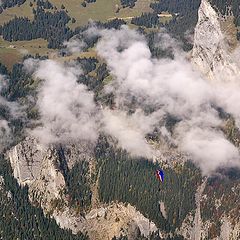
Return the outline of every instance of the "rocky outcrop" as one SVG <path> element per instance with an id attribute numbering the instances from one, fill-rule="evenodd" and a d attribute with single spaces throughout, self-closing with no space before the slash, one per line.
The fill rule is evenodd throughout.
<path id="1" fill-rule="evenodd" d="M 134 207 L 129 204 L 113 203 L 109 205 L 104 205 L 98 208 L 93 209 L 83 217 L 67 206 L 65 206 L 60 210 L 54 210 L 52 215 L 58 223 L 60 227 L 70 229 L 75 233 L 80 231 L 88 234 L 90 239 L 99 240 L 106 240 L 111 239 L 115 236 L 117 237 L 121 235 L 126 236 L 130 239 L 134 240 L 137 239 L 139 232 L 145 236 L 147 236 L 151 233 L 157 231 L 156 225 L 145 217 Z"/>
<path id="2" fill-rule="evenodd" d="M 98 240 L 110 239 L 115 236 L 128 235 L 129 239 L 134 239 L 139 232 L 147 236 L 151 232 L 157 230 L 156 226 L 130 205 L 126 205 L 114 203 L 113 204 L 104 206 L 99 203 L 97 199 L 92 199 L 96 202 L 91 210 L 83 216 L 73 207 L 69 203 L 68 197 L 66 194 L 66 184 L 64 176 L 64 168 L 70 169 L 79 161 L 89 161 L 89 176 L 95 168 L 93 157 L 92 147 L 85 143 L 70 144 L 67 146 L 55 146 L 45 147 L 38 143 L 36 139 L 29 137 L 11 149 L 7 154 L 12 167 L 14 176 L 20 185 L 28 185 L 29 189 L 29 197 L 32 203 L 36 205 L 40 205 L 44 211 L 54 217 L 60 227 L 71 229 L 73 233 L 82 232 L 88 233 L 91 239 Z M 97 187 L 97 180 L 92 189 L 96 189 L 93 198 L 97 198 L 98 185 Z"/>
<path id="3" fill-rule="evenodd" d="M 3 176 L 0 175 L 0 190 L 3 190 L 3 188 L 5 184 Z"/>
<path id="4" fill-rule="evenodd" d="M 201 236 L 202 218 L 201 220 L 201 200 L 204 189 L 206 185 L 206 179 L 200 186 L 197 190 L 195 197 L 196 209 L 195 215 L 193 223 L 193 230 L 191 235 L 191 239 L 200 240 L 202 239 Z"/>
<path id="5" fill-rule="evenodd" d="M 201 217 L 201 201 L 203 192 L 206 185 L 206 179 L 198 188 L 195 195 L 195 200 L 196 208 L 194 213 L 189 213 L 189 214 L 184 221 L 179 231 L 179 235 L 180 234 L 185 237 L 183 238 L 186 239 L 192 240 L 190 239 L 199 240 L 204 239 L 205 235 L 203 229 L 203 225 Z"/>
<path id="6" fill-rule="evenodd" d="M 65 182 L 64 177 L 60 170 L 60 164 L 58 155 L 56 149 L 43 147 L 42 145 L 38 144 L 36 140 L 32 138 L 28 138 L 14 147 L 8 152 L 8 156 L 12 167 L 14 176 L 18 181 L 19 185 L 28 185 L 29 187 L 30 196 L 31 200 L 39 204 L 43 207 L 45 211 L 49 211 L 51 209 L 51 205 L 52 201 L 61 197 L 61 193 L 65 186 Z"/>
<path id="7" fill-rule="evenodd" d="M 128 239 L 137 239 L 138 234 L 140 229 L 141 234 L 148 236 L 152 232 L 157 230 L 156 225 L 145 217 L 138 211 L 134 207 L 129 204 L 125 205 L 121 203 L 112 203 L 111 205 L 105 206 L 92 210 L 87 214 L 82 222 L 78 222 L 75 226 L 80 230 L 88 233 L 90 239 L 98 240 L 111 239 L 115 236 L 120 236 L 121 234 L 128 237 Z M 63 220 L 61 217 L 57 219 L 61 225 Z"/>
<path id="8" fill-rule="evenodd" d="M 14 177 L 17 179 L 19 184 L 21 185 L 30 184 L 39 176 L 42 162 L 44 157 L 47 153 L 47 150 L 42 147 L 43 146 L 38 145 L 35 139 L 27 138 L 26 140 L 12 148 L 8 155 L 10 160 L 11 165 L 13 170 Z"/>
<path id="9" fill-rule="evenodd" d="M 206 78 L 214 84 L 223 83 L 239 83 L 240 79 L 240 71 L 239 62 L 235 56 L 235 49 L 237 48 L 236 31 L 233 21 L 233 17 L 230 10 L 227 16 L 223 16 L 211 5 L 209 0 L 202 0 L 199 10 L 199 17 L 194 36 L 194 46 L 192 52 L 192 61 L 194 65 L 202 74 Z M 207 239 L 231 240 L 240 239 L 239 226 L 240 223 L 237 212 L 238 206 L 237 208 L 238 201 L 236 201 L 237 197 L 231 192 L 229 192 L 227 201 L 224 191 L 220 194 L 221 198 L 217 199 L 216 194 L 217 189 L 208 190 L 208 194 L 203 194 L 203 184 L 198 190 L 195 197 L 196 203 L 196 209 L 194 213 L 189 213 L 182 225 L 180 232 L 184 237 L 186 239 L 192 239 L 196 240 Z M 216 216 L 210 216 L 209 219 L 202 220 L 202 205 L 205 205 L 205 216 L 209 206 L 214 209 Z M 232 131 L 232 141 L 238 146 L 237 138 L 238 131 Z M 231 203 L 231 211 L 227 212 L 228 207 Z M 230 118 L 227 125 L 231 124 Z M 225 189 L 226 193 L 229 189 Z M 220 223 L 217 222 L 221 219 Z"/>
<path id="10" fill-rule="evenodd" d="M 221 16 L 215 11 L 211 5 L 208 0 L 202 0 L 198 13 L 199 17 L 197 25 L 195 29 L 194 40 L 194 46 L 192 52 L 192 61 L 202 73 L 205 76 L 211 80 L 225 82 L 236 81 L 239 76 L 239 67 L 233 59 L 230 53 L 230 49 L 231 50 L 225 35 L 227 33 L 222 28 L 221 20 L 222 16 Z"/>
<path id="11" fill-rule="evenodd" d="M 211 239 L 218 240 L 235 240 L 239 239 L 240 235 L 240 223 L 238 215 L 236 214 L 238 207 L 238 200 L 237 203 L 233 197 L 232 200 L 228 200 L 228 204 L 233 206 L 230 212 L 236 212 L 232 215 L 227 214 L 226 198 L 222 192 L 222 196 L 219 200 L 214 196 L 208 196 L 211 194 L 215 195 L 217 191 L 210 192 L 208 194 L 204 193 L 205 189 L 207 185 L 207 180 L 206 178 L 197 190 L 195 197 L 196 209 L 188 214 L 179 230 L 176 232 L 184 237 L 184 239 L 193 240 Z M 207 219 L 203 212 L 210 211 L 210 209 L 206 209 L 207 205 L 205 204 L 211 201 L 216 203 L 211 205 L 215 210 L 213 215 L 208 218 Z M 221 208 L 223 214 L 217 209 Z"/>

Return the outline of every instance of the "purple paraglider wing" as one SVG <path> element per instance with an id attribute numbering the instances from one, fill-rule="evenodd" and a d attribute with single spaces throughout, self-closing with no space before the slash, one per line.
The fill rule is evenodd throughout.
<path id="1" fill-rule="evenodd" d="M 156 174 L 158 179 L 162 182 L 164 181 L 164 172 L 161 170 L 157 170 Z"/>

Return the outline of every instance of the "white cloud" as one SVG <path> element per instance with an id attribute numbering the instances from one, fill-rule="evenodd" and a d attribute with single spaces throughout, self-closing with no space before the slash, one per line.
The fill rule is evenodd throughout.
<path id="1" fill-rule="evenodd" d="M 193 70 L 184 53 L 180 51 L 177 45 L 174 41 L 170 41 L 165 35 L 163 38 L 163 47 L 167 48 L 172 45 L 174 49 L 175 59 L 153 59 L 145 40 L 135 32 L 125 27 L 119 31 L 111 30 L 105 30 L 101 32 L 102 38 L 97 46 L 98 54 L 106 61 L 114 79 L 111 85 L 106 87 L 106 91 L 112 91 L 116 96 L 116 107 L 122 111 L 127 110 L 134 98 L 138 108 L 146 109 L 150 107 L 157 111 L 162 111 L 158 118 L 152 118 L 153 113 L 141 121 L 141 124 L 136 124 L 129 128 L 139 132 L 139 126 L 146 124 L 146 119 L 151 119 L 151 125 L 149 132 L 156 127 L 163 116 L 170 114 L 181 120 L 175 129 L 174 135 L 180 148 L 192 157 L 194 162 L 198 164 L 205 174 L 212 172 L 222 165 L 234 166 L 239 165 L 239 155 L 238 151 L 223 135 L 220 130 L 222 122 L 214 108 L 213 105 L 217 105 L 223 108 L 237 117 L 240 112 L 238 105 L 239 93 L 240 88 L 231 86 L 227 90 L 226 86 L 214 86 L 200 77 L 200 74 Z M 126 147 L 131 145 L 133 137 L 128 138 L 128 133 L 119 128 L 113 126 L 114 130 L 114 136 Z M 148 152 L 147 147 L 143 144 L 139 144 L 139 149 L 137 141 L 133 151 Z M 141 139 L 147 132 L 142 132 Z M 203 155 L 201 149 L 204 149 L 205 153 Z M 122 137 L 125 133 L 124 140 L 122 142 Z M 118 119 L 123 119 L 120 114 Z M 208 156 L 208 151 L 213 157 Z M 202 131 L 201 135 L 196 134 Z M 117 122 L 116 115 L 114 121 Z"/>
<path id="2" fill-rule="evenodd" d="M 1 152 L 11 143 L 12 139 L 12 134 L 11 130 L 9 126 L 9 122 L 5 119 L 4 120 L 0 114 L 0 152 Z M 22 115 L 21 110 L 18 104 L 13 102 L 8 102 L 4 97 L 0 96 L 0 107 L 3 108 L 7 109 L 9 111 L 10 117 L 15 118 L 19 117 Z M 0 75 L 0 93 L 7 85 L 7 80 L 6 76 Z"/>
<path id="3" fill-rule="evenodd" d="M 84 42 L 76 38 L 73 38 L 68 41 L 65 41 L 64 44 L 65 47 L 66 45 L 66 49 L 67 53 L 73 54 L 76 53 L 81 53 L 83 49 L 86 45 Z"/>
<path id="4" fill-rule="evenodd" d="M 108 109 L 104 109 L 103 114 L 103 118 L 102 120 L 104 124 L 103 127 L 103 131 L 118 140 L 118 144 L 121 148 L 125 149 L 134 156 L 139 156 L 150 158 L 152 158 L 154 152 L 151 146 L 147 142 L 145 138 L 146 134 L 152 131 L 154 123 L 153 119 L 156 119 L 152 116 L 150 117 L 143 114 L 141 110 L 135 112 L 134 114 L 130 115 L 123 111 L 112 111 Z"/>
<path id="5" fill-rule="evenodd" d="M 211 129 L 205 129 L 199 128 L 197 129 L 190 129 L 190 131 L 186 133 L 181 143 L 183 150 L 188 153 L 192 159 L 202 170 L 205 175 L 209 174 L 214 173 L 215 170 L 220 167 L 240 167 L 239 154 L 238 149 L 231 144 L 230 142 L 225 139 L 225 136 L 219 132 L 214 131 Z"/>
<path id="6" fill-rule="evenodd" d="M 11 137 L 11 131 L 9 127 L 8 122 L 5 120 L 0 119 L 0 151 L 1 153 L 3 149 L 10 143 L 12 135 Z"/>
<path id="7" fill-rule="evenodd" d="M 25 61 L 26 68 L 33 72 L 34 76 L 43 80 L 38 95 L 38 104 L 41 116 L 42 125 L 32 132 L 45 143 L 64 142 L 71 140 L 86 140 L 95 141 L 100 131 L 112 136 L 117 142 L 119 146 L 135 156 L 151 157 L 154 153 L 153 149 L 147 142 L 145 137 L 157 127 L 162 135 L 177 144 L 180 150 L 184 151 L 202 170 L 204 174 L 212 174 L 218 167 L 227 166 L 239 166 L 239 151 L 225 137 L 220 129 L 223 123 L 214 107 L 218 106 L 230 113 L 239 121 L 240 117 L 240 101 L 239 96 L 240 88 L 238 84 L 232 85 L 213 84 L 203 79 L 198 72 L 194 71 L 186 56 L 179 48 L 178 44 L 164 33 L 159 44 L 163 49 L 172 48 L 175 55 L 175 59 L 153 59 L 144 37 L 124 26 L 121 30 L 99 30 L 91 28 L 86 34 L 92 34 L 102 36 L 96 47 L 99 56 L 105 60 L 114 80 L 105 87 L 105 91 L 114 93 L 116 106 L 114 110 L 106 108 L 97 108 L 93 99 L 93 93 L 89 92 L 84 85 L 76 83 L 78 76 L 81 72 L 78 66 L 66 66 L 50 60 L 41 61 L 29 60 Z M 162 124 L 169 114 L 180 120 L 176 125 L 172 136 Z M 72 44 L 77 46 L 78 42 Z"/>
<path id="8" fill-rule="evenodd" d="M 72 141 L 73 140 L 84 140 L 95 141 L 97 137 L 97 128 L 95 112 L 96 112 L 96 107 L 93 98 L 93 94 L 87 91 L 86 86 L 77 83 L 77 75 L 81 72 L 79 68 L 75 66 L 65 66 L 51 60 L 37 61 L 28 60 L 26 63 L 26 67 L 32 66 L 34 70 L 34 77 L 43 80 L 39 91 L 37 105 L 38 105 L 41 117 L 42 126 L 39 127 L 33 130 L 32 134 L 36 136 L 45 144 L 51 143 Z"/>

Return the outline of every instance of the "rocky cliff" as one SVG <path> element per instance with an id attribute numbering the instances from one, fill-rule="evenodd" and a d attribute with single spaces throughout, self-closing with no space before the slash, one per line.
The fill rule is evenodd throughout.
<path id="1" fill-rule="evenodd" d="M 209 80 L 216 84 L 219 82 L 224 83 L 240 81 L 240 70 L 238 62 L 234 56 L 239 47 L 236 40 L 236 29 L 233 23 L 233 17 L 230 9 L 227 15 L 223 16 L 209 0 L 202 0 L 199 10 L 198 22 L 195 29 L 194 40 L 194 46 L 192 52 L 192 61 L 197 70 L 200 70 L 204 78 Z M 196 211 L 188 215 L 180 229 L 180 233 L 187 239 L 193 239 L 197 240 L 206 239 L 221 239 L 232 240 L 240 238 L 240 220 L 238 212 L 240 203 L 236 195 L 240 185 L 239 180 L 229 179 L 229 175 L 223 179 L 216 177 L 210 178 L 204 181 L 197 191 L 195 196 L 196 206 Z"/>
<path id="2" fill-rule="evenodd" d="M 199 19 L 197 25 L 195 29 L 194 40 L 194 46 L 192 52 L 192 61 L 202 73 L 205 76 L 211 80 L 215 81 L 228 82 L 237 80 L 239 77 L 239 67 L 233 57 L 233 52 L 236 47 L 234 31 L 233 20 L 231 16 L 222 16 L 215 10 L 208 0 L 202 0 L 198 13 L 199 15 Z M 227 30 L 231 29 L 231 31 Z"/>
<path id="3" fill-rule="evenodd" d="M 94 162 L 92 148 L 89 144 L 83 142 L 76 144 L 72 144 L 64 147 L 60 146 L 55 146 L 45 147 L 38 143 L 36 139 L 29 137 L 11 149 L 7 154 L 12 167 L 14 176 L 20 185 L 28 185 L 29 189 L 29 198 L 34 205 L 40 205 L 46 214 L 49 214 L 56 219 L 57 223 L 63 228 L 71 229 L 73 233 L 82 232 L 87 232 L 91 239 L 110 239 L 115 236 L 128 235 L 130 240 L 135 238 L 139 231 L 146 236 L 151 232 L 157 230 L 155 224 L 151 222 L 132 206 L 130 204 L 126 205 L 113 203 L 109 205 L 98 205 L 83 212 L 82 210 L 71 205 L 69 196 L 67 193 L 67 185 L 65 173 L 65 168 L 71 169 L 78 161 L 86 161 L 90 163 L 89 176 L 89 183 L 94 166 Z M 92 188 L 97 187 L 94 182 Z M 97 201 L 97 199 L 92 199 L 92 202 Z M 93 192 L 93 198 L 97 198 Z"/>

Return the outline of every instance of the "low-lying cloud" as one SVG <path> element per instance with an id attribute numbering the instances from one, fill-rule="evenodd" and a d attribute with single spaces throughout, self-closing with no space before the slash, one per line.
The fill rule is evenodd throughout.
<path id="1" fill-rule="evenodd" d="M 33 71 L 34 77 L 43 80 L 40 87 L 39 91 L 37 104 L 40 112 L 42 126 L 38 127 L 32 131 L 32 134 L 39 138 L 42 143 L 46 144 L 50 143 L 65 142 L 73 140 L 86 140 L 95 141 L 97 138 L 97 120 L 95 115 L 96 109 L 92 93 L 88 91 L 85 85 L 77 83 L 77 78 L 81 71 L 79 66 L 64 66 L 64 65 L 51 60 L 37 61 L 29 58 L 25 63 L 26 68 Z"/>
<path id="2" fill-rule="evenodd" d="M 4 97 L 0 95 L 0 141 L 0 153 L 10 144 L 13 138 L 11 128 L 10 128 L 8 119 L 4 119 L 6 118 L 5 114 L 2 114 L 2 111 L 5 112 L 7 111 L 10 118 L 16 118 L 20 116 L 21 115 L 19 106 L 16 103 L 7 101 Z M 0 93 L 2 92 L 3 88 L 6 88 L 7 86 L 7 81 L 6 76 L 0 75 Z"/>
<path id="3" fill-rule="evenodd" d="M 120 147 L 127 150 L 130 153 L 135 156 L 140 156 L 145 157 L 152 158 L 154 152 L 151 146 L 147 142 L 145 138 L 146 134 L 153 131 L 152 130 L 154 122 L 151 117 L 144 115 L 141 110 L 137 111 L 133 114 L 129 115 L 124 111 L 117 111 L 119 110 L 114 111 L 107 109 L 103 109 L 103 131 L 109 135 L 114 137 L 117 140 Z"/>
<path id="4" fill-rule="evenodd" d="M 146 139 L 146 135 L 156 129 L 176 143 L 181 150 L 201 168 L 204 174 L 209 174 L 220 167 L 240 166 L 239 151 L 233 144 L 226 139 L 221 130 L 223 123 L 215 107 L 219 107 L 234 116 L 237 122 L 240 120 L 239 92 L 240 88 L 238 84 L 220 85 L 215 85 L 202 78 L 199 73 L 194 70 L 184 54 L 174 40 L 165 34 L 160 38 L 163 48 L 173 47 L 174 59 L 156 59 L 152 57 L 148 46 L 143 36 L 133 30 L 124 27 L 119 30 L 94 30 L 94 34 L 98 34 L 100 38 L 96 48 L 99 57 L 105 61 L 113 78 L 112 82 L 106 85 L 104 91 L 113 93 L 115 97 L 115 106 L 114 110 L 106 107 L 98 108 L 94 102 L 93 93 L 87 90 L 85 86 L 76 82 L 81 71 L 79 66 L 66 66 L 50 60 L 39 61 L 27 60 L 26 65 L 29 69 L 33 69 L 33 75 L 42 80 L 38 98 L 38 105 L 41 117 L 42 126 L 37 128 L 32 133 L 45 143 L 59 142 L 73 140 L 86 140 L 95 141 L 99 133 L 103 132 L 113 137 L 121 148 L 125 149 L 134 156 L 152 157 L 155 152 Z M 163 124 L 166 116 L 172 116 L 178 120 L 171 134 Z"/>
<path id="5" fill-rule="evenodd" d="M 217 168 L 222 167 L 230 166 L 235 167 L 239 166 L 239 153 L 238 149 L 231 144 L 220 132 L 215 131 L 211 129 L 194 128 L 187 132 L 184 136 L 180 144 L 182 145 L 182 150 L 188 153 L 196 164 L 199 165 L 203 172 L 203 174 L 207 174 L 210 172 L 214 172 Z"/>
<path id="6" fill-rule="evenodd" d="M 66 47 L 65 51 L 69 54 L 74 54 L 82 52 L 83 48 L 87 45 L 84 42 L 76 38 L 73 38 L 68 41 L 64 42 L 64 46 Z"/>
<path id="7" fill-rule="evenodd" d="M 6 146 L 10 143 L 12 138 L 11 131 L 10 127 L 9 126 L 7 121 L 2 119 L 0 119 L 0 154 Z"/>
<path id="8" fill-rule="evenodd" d="M 111 91 L 115 94 L 117 107 L 121 109 L 127 109 L 134 97 L 137 106 L 143 109 L 153 108 L 155 113 L 161 111 L 161 115 L 156 118 L 151 117 L 152 113 L 147 117 L 151 118 L 152 128 L 159 127 L 158 124 L 162 117 L 169 115 L 173 116 L 180 120 L 176 126 L 173 136 L 177 142 L 180 149 L 186 153 L 203 170 L 204 174 L 210 173 L 219 167 L 226 166 L 240 166 L 239 153 L 237 148 L 225 138 L 220 129 L 223 123 L 218 114 L 214 106 L 219 106 L 229 113 L 233 114 L 235 118 L 240 119 L 240 111 L 238 106 L 239 98 L 239 85 L 235 84 L 226 86 L 221 84 L 217 85 L 212 84 L 202 78 L 198 72 L 194 71 L 186 56 L 178 47 L 173 40 L 171 42 L 167 36 L 162 37 L 163 42 L 159 42 L 166 48 L 171 44 L 174 49 L 174 59 L 153 59 L 146 43 L 136 32 L 129 31 L 125 26 L 120 31 L 110 30 L 101 31 L 102 37 L 97 46 L 98 53 L 107 63 L 112 75 L 114 76 L 114 80 L 111 85 L 106 87 L 106 91 Z M 127 137 L 123 143 L 128 146 Z M 145 120 L 140 123 L 145 126 Z M 144 151 L 142 145 L 139 150 Z"/>

